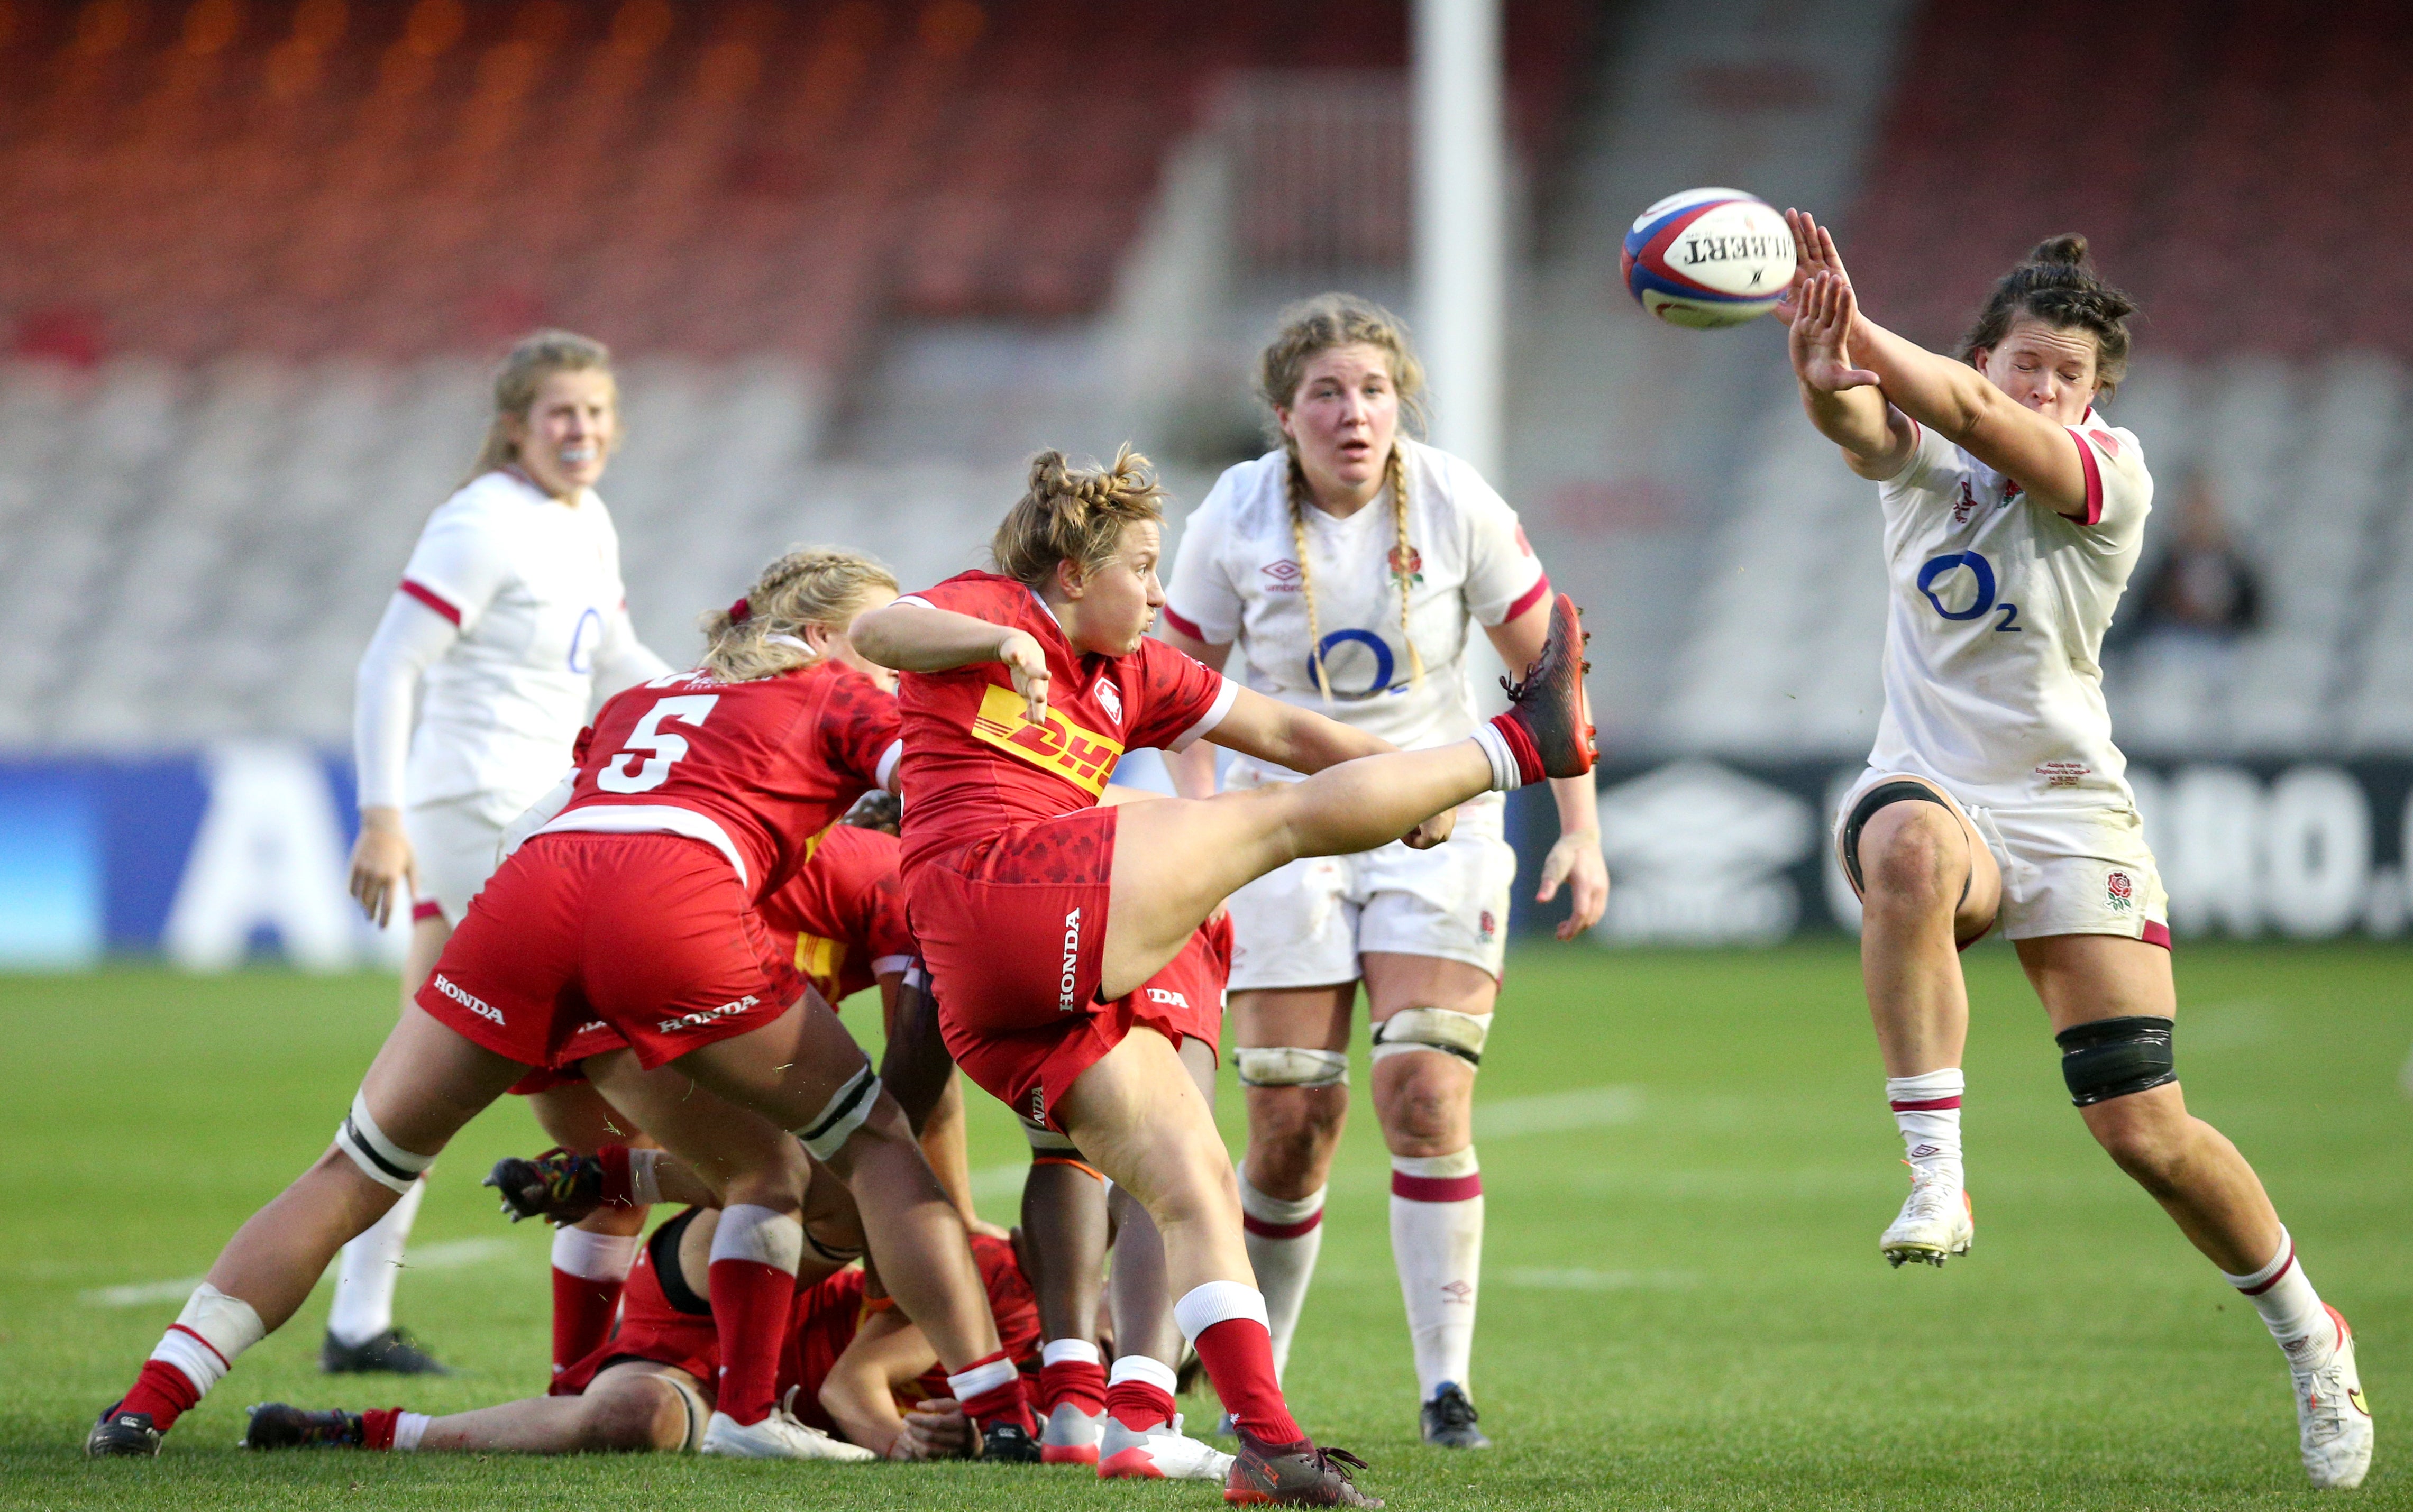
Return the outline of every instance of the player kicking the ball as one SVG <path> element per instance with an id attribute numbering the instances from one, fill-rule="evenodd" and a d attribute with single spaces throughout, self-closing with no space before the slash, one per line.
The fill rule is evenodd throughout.
<path id="1" fill-rule="evenodd" d="M 1516 857 L 1503 834 L 1504 799 L 1490 793 L 1462 807 L 1448 842 L 1422 852 L 1395 842 L 1360 854 L 1298 859 L 1234 894 L 1236 1056 L 1251 1125 L 1240 1181 L 1250 1255 L 1267 1297 L 1278 1366 L 1286 1359 L 1320 1248 L 1326 1178 L 1348 1107 L 1347 1048 L 1361 978 L 1373 1027 L 1373 1100 L 1391 1158 L 1390 1237 L 1419 1381 L 1423 1440 L 1447 1447 L 1488 1447 L 1469 1391 L 1486 1208 L 1472 1133 L 1472 1091 L 1499 993 Z M 1548 580 L 1510 508 L 1468 464 L 1403 434 L 1421 410 L 1423 376 L 1401 322 L 1377 304 L 1329 293 L 1292 307 L 1260 362 L 1259 394 L 1278 427 L 1280 449 L 1226 471 L 1187 526 L 1167 589 L 1166 640 L 1218 671 L 1237 649 L 1253 689 L 1414 749 L 1462 740 L 1480 721 L 1464 657 L 1477 628 L 1513 668 L 1538 657 L 1553 609 Z M 1541 899 L 1567 886 L 1574 906 L 1559 935 L 1571 940 L 1601 917 L 1608 889 L 1589 777 L 1554 783 L 1562 836 L 1542 868 Z M 1172 764 L 1185 796 L 1215 792 L 1213 751 L 1203 744 Z M 1228 775 L 1236 789 L 1295 780 L 1295 774 L 1244 759 Z"/>
<path id="2" fill-rule="evenodd" d="M 2346 1322 L 2318 1298 L 2255 1172 L 2224 1135 L 2188 1114 L 2173 1064 L 2174 996 L 2165 896 L 2114 745 L 2100 685 L 2099 645 L 2136 562 L 2154 488 L 2138 438 L 2095 412 L 2124 369 L 2133 304 L 2093 274 L 2080 236 L 2054 237 L 1997 283 L 1956 362 L 1921 349 L 1863 318 L 1830 235 L 1804 214 L 1790 211 L 1800 267 L 1785 305 L 1791 358 L 1809 419 L 1879 491 L 1892 586 L 1884 664 L 1887 703 L 1868 772 L 1839 806 L 1838 856 L 1863 900 L 1863 973 L 1914 1185 L 1900 1216 L 1880 1239 L 1887 1259 L 1939 1264 L 1969 1250 L 1975 1234 L 1959 1139 L 1968 999 L 1955 952 L 2002 924 L 2050 1016 L 2069 1092 L 2090 1132 L 2258 1311 L 2294 1372 L 2303 1462 L 2316 1487 L 2357 1487 L 2369 1468 L 2374 1435 Z"/>
<path id="3" fill-rule="evenodd" d="M 1484 793 L 1589 771 L 1593 754 L 1582 700 L 1580 631 L 1572 601 L 1557 600 L 1544 650 L 1504 713 L 1452 745 L 1401 752 L 1369 734 L 1245 689 L 1145 633 L 1164 600 L 1158 576 L 1162 495 L 1143 461 L 1126 451 L 1106 469 L 1076 469 L 1043 452 L 992 543 L 998 572 L 970 572 L 858 619 L 851 634 L 865 655 L 902 672 L 905 885 L 950 1048 L 966 1075 L 1029 1119 L 1068 1134 L 1088 1163 L 1133 1193 L 1162 1234 L 1176 1316 L 1237 1426 L 1240 1451 L 1225 1489 L 1231 1503 L 1372 1505 L 1347 1478 L 1354 1457 L 1318 1448 L 1291 1417 L 1275 1376 L 1265 1303 L 1248 1259 L 1230 1156 L 1177 1047 L 1202 1026 L 1196 1014 L 1127 997 L 1173 958 L 1233 890 L 1303 855 L 1354 854 L 1414 833 L 1420 845 L 1445 839 L 1455 808 Z M 1181 749 L 1202 737 L 1308 778 L 1248 792 L 1098 808 L 1099 796 L 1125 748 Z"/>

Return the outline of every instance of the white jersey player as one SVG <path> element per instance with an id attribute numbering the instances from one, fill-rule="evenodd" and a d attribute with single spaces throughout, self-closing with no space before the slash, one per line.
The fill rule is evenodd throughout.
<path id="1" fill-rule="evenodd" d="M 379 925 L 406 905 L 414 922 L 401 983 L 406 1009 L 466 907 L 495 867 L 503 827 L 558 780 L 595 700 L 670 670 L 632 632 L 622 586 L 617 541 L 606 507 L 594 491 L 616 437 L 616 393 L 605 348 L 583 337 L 547 331 L 520 342 L 496 375 L 494 422 L 471 479 L 431 515 L 358 670 L 354 749 L 362 827 L 352 860 L 351 893 Z M 436 1364 L 391 1325 L 394 1279 L 424 1182 L 346 1249 L 321 1361 L 329 1371 L 426 1371 Z M 633 1242 L 596 1244 L 572 1238 L 586 1269 L 633 1259 Z"/>
<path id="2" fill-rule="evenodd" d="M 2132 303 L 2095 275 L 2079 236 L 2050 239 L 1996 285 L 1957 362 L 1925 351 L 1864 319 L 1828 232 L 1792 211 L 1801 272 L 1781 308 L 1804 408 L 1855 471 L 1879 484 L 1891 591 L 1884 668 L 1887 704 L 1868 772 L 1839 806 L 1837 854 L 1862 897 L 1865 981 L 1914 1186 L 1880 1249 L 1896 1266 L 1967 1253 L 1975 1236 L 1959 1131 L 1968 1000 L 1955 952 L 2001 923 L 2056 1030 L 2065 1084 L 2091 1133 L 2255 1306 L 2288 1359 L 2296 1388 L 2302 1461 L 2317 1487 L 2355 1487 L 2368 1469 L 2374 1436 L 2346 1320 L 2320 1301 L 2256 1174 L 2226 1137 L 2187 1112 L 2173 1063 L 2175 998 L 2164 893 L 2137 814 L 2100 688 L 2099 647 L 2136 560 L 2154 487 L 2139 440 L 2095 409 L 2124 370 Z"/>
<path id="3" fill-rule="evenodd" d="M 1496 793 L 1463 806 L 1448 843 L 1424 852 L 1395 843 L 1367 853 L 1293 862 L 1231 897 L 1236 942 L 1230 1000 L 1251 1132 L 1240 1179 L 1249 1251 L 1266 1300 L 1278 1362 L 1286 1358 L 1319 1247 L 1326 1176 L 1347 1106 L 1346 1058 L 1358 982 L 1366 983 L 1374 1031 L 1374 1098 L 1393 1164 L 1392 1241 L 1419 1375 L 1424 1438 L 1449 1446 L 1485 1445 L 1468 1387 L 1483 1229 L 1480 1175 L 1471 1132 L 1471 1090 L 1496 1001 L 1516 863 Z M 1418 405 L 1422 375 L 1398 319 L 1365 301 L 1327 294 L 1292 309 L 1262 363 L 1260 391 L 1282 435 L 1282 448 L 1228 470 L 1187 524 L 1167 589 L 1167 640 L 1218 669 L 1237 650 L 1239 680 L 1266 696 L 1320 711 L 1410 749 L 1463 739 L 1482 723 L 1465 658 L 1477 627 L 1513 667 L 1537 656 L 1550 615 L 1550 586 L 1512 510 L 1470 464 L 1400 434 L 1400 410 Z M 1567 885 L 1575 904 L 1562 939 L 1598 921 L 1607 888 L 1590 778 L 1554 783 L 1562 833 L 1541 879 L 1545 901 Z M 1203 750 L 1173 761 L 1177 783 L 1192 797 L 1214 790 L 1213 753 Z M 1295 779 L 1295 774 L 1240 759 L 1225 777 L 1236 788 Z"/>

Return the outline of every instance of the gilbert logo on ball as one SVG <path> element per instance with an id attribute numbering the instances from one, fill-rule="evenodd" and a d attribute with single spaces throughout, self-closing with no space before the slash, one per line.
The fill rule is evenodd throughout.
<path id="1" fill-rule="evenodd" d="M 1631 293 L 1647 312 L 1671 324 L 1698 330 L 1739 325 L 1767 313 L 1776 303 L 1792 278 L 1796 257 L 1791 234 L 1781 215 L 1755 197 L 1728 188 L 1697 188 L 1663 199 L 1636 219 L 1624 241 L 1621 272 Z"/>

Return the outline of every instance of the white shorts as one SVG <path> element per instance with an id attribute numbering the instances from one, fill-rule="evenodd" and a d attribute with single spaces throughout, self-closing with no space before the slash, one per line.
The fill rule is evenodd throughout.
<path id="1" fill-rule="evenodd" d="M 1357 981 L 1363 952 L 1397 953 L 1464 961 L 1498 978 L 1503 969 L 1509 905 L 1517 858 L 1504 838 L 1504 796 L 1494 793 L 1460 807 L 1451 839 L 1434 850 L 1417 851 L 1397 842 L 1354 855 L 1300 859 L 1250 882 L 1228 899 L 1236 931 L 1230 987 L 1234 991 L 1312 986 Z"/>
<path id="2" fill-rule="evenodd" d="M 1986 841 L 2002 875 L 2003 894 L 1995 923 L 2006 937 L 2014 940 L 2073 934 L 2124 936 L 2169 947 L 2168 897 L 2136 809 L 2126 805 L 1989 807 L 1968 803 L 1947 784 L 1935 783 L 1953 797 Z M 1872 769 L 1840 801 L 1835 818 L 1835 839 L 1840 848 L 1843 827 L 1859 799 L 1879 783 L 1920 776 Z"/>
<path id="3" fill-rule="evenodd" d="M 505 824 L 489 817 L 490 800 L 474 795 L 411 806 L 404 809 L 404 829 L 413 850 L 419 879 L 412 917 L 439 916 L 457 927 L 469 903 L 498 866 L 498 850 Z"/>

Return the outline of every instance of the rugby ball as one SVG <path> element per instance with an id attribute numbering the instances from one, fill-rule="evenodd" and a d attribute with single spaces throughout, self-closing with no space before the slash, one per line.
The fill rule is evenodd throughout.
<path id="1" fill-rule="evenodd" d="M 1740 325 L 1769 311 L 1792 279 L 1796 259 L 1791 233 L 1781 214 L 1753 196 L 1729 188 L 1697 188 L 1665 198 L 1650 207 L 1635 222 L 1623 244 L 1621 270 L 1628 289 L 1645 311 L 1668 323 L 1694 330 Z"/>

